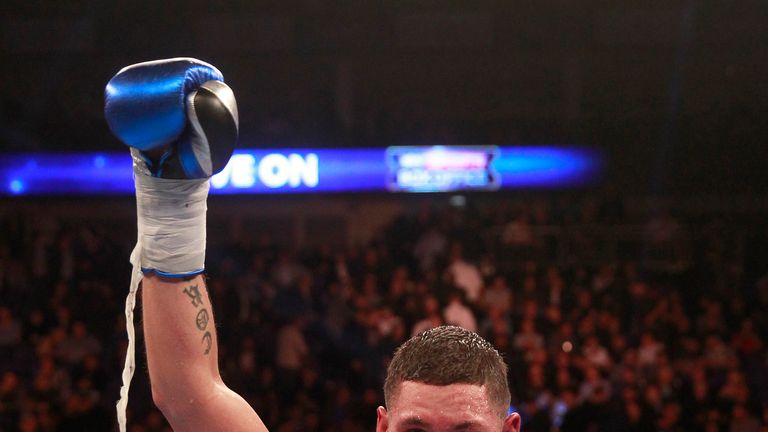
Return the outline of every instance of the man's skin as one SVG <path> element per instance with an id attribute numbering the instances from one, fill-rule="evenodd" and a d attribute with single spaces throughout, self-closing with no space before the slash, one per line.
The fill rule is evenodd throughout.
<path id="1" fill-rule="evenodd" d="M 143 278 L 143 320 L 148 363 L 153 399 L 176 432 L 195 431 L 223 431 L 267 431 L 266 427 L 251 406 L 243 399 L 224 384 L 219 373 L 217 357 L 217 341 L 211 305 L 203 277 L 199 275 L 189 280 L 167 279 L 151 275 Z"/>
<path id="2" fill-rule="evenodd" d="M 377 432 L 519 432 L 521 423 L 519 414 L 500 415 L 499 407 L 491 405 L 484 386 L 469 384 L 452 384 L 445 386 L 437 386 L 411 381 L 406 381 L 400 384 L 388 410 L 380 406 L 377 411 Z"/>
<path id="3" fill-rule="evenodd" d="M 209 295 L 201 274 L 188 280 L 168 279 L 150 275 L 143 279 L 143 316 L 145 339 L 153 399 L 176 432 L 195 431 L 249 432 L 268 431 L 260 418 L 248 403 L 224 384 L 219 373 L 217 357 L 217 340 Z M 483 386 L 464 384 L 437 386 L 408 381 L 401 383 L 389 409 L 380 406 L 377 411 L 377 432 L 415 432 L 520 432 L 520 418 L 517 412 L 505 417 L 499 414 L 499 407 L 492 407 Z"/>

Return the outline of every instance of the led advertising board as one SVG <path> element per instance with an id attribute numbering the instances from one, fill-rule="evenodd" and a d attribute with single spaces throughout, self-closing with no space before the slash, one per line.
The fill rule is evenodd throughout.
<path id="1" fill-rule="evenodd" d="M 363 148 L 243 149 L 237 150 L 224 170 L 211 178 L 211 194 L 253 194 L 339 192 L 427 192 L 482 191 L 528 188 L 557 188 L 590 185 L 600 179 L 603 167 L 603 154 L 591 149 L 564 147 L 450 146 L 394 146 L 386 148 Z M 116 195 L 133 193 L 131 159 L 128 152 L 93 152 L 89 153 L 32 153 L 0 155 L 0 195 Z"/>

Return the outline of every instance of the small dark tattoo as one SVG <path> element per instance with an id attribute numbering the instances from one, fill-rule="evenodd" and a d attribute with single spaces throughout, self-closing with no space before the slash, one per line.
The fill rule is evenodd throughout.
<path id="1" fill-rule="evenodd" d="M 205 345 L 205 349 L 204 354 L 207 355 L 210 353 L 213 343 L 211 331 L 206 331 L 210 318 L 209 312 L 204 307 L 197 312 L 195 323 L 198 330 L 203 331 L 202 341 Z M 183 292 L 190 298 L 192 306 L 199 308 L 203 303 L 202 295 L 199 289 L 198 285 L 192 285 L 187 288 L 183 289 Z"/>
<path id="2" fill-rule="evenodd" d="M 209 321 L 209 315 L 206 309 L 201 309 L 198 313 L 196 319 L 196 324 L 198 329 L 202 331 L 206 328 Z"/>
<path id="3" fill-rule="evenodd" d="M 189 296 L 191 300 L 193 306 L 197 307 L 203 304 L 202 296 L 199 290 L 198 285 L 192 285 L 189 287 L 184 289 L 183 292 Z"/>
<path id="4" fill-rule="evenodd" d="M 202 341 L 206 344 L 206 348 L 204 352 L 205 355 L 209 354 L 210 351 L 212 346 L 212 336 L 210 332 L 211 331 L 206 331 L 202 338 Z"/>

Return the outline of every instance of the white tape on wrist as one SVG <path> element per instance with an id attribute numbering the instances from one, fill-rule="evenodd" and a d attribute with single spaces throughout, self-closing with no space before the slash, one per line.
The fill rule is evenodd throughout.
<path id="1" fill-rule="evenodd" d="M 204 268 L 206 240 L 206 224 L 207 198 L 209 187 L 209 179 L 189 180 L 175 180 L 156 178 L 136 173 L 135 178 L 138 225 L 138 241 L 131 255 L 132 271 L 131 282 L 125 305 L 126 326 L 128 341 L 119 400 L 116 405 L 119 430 L 125 432 L 127 428 L 127 418 L 126 414 L 130 385 L 135 369 L 135 332 L 133 322 L 133 316 L 138 288 L 143 277 L 143 270 L 152 270 L 163 276 L 176 277 L 201 273 Z"/>
<path id="2" fill-rule="evenodd" d="M 138 233 L 143 244 L 141 265 L 144 270 L 151 269 L 165 276 L 182 276 L 200 273 L 204 268 L 206 241 L 206 203 L 209 187 L 209 179 L 187 180 L 174 180 L 135 175 L 137 205 Z"/>

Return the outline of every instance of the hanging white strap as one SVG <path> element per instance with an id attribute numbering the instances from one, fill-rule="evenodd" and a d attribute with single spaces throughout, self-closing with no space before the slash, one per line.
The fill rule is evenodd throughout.
<path id="1" fill-rule="evenodd" d="M 122 373 L 122 386 L 120 390 L 120 398 L 116 405 L 118 423 L 120 432 L 126 432 L 127 424 L 127 418 L 126 413 L 129 395 L 130 384 L 135 370 L 135 347 L 134 312 L 136 300 L 136 295 L 143 276 L 141 269 L 141 262 L 142 240 L 140 235 L 138 241 L 130 257 L 130 261 L 133 266 L 130 285 L 129 292 L 126 298 L 125 308 L 126 328 L 128 339 L 128 344 L 124 366 Z"/>

